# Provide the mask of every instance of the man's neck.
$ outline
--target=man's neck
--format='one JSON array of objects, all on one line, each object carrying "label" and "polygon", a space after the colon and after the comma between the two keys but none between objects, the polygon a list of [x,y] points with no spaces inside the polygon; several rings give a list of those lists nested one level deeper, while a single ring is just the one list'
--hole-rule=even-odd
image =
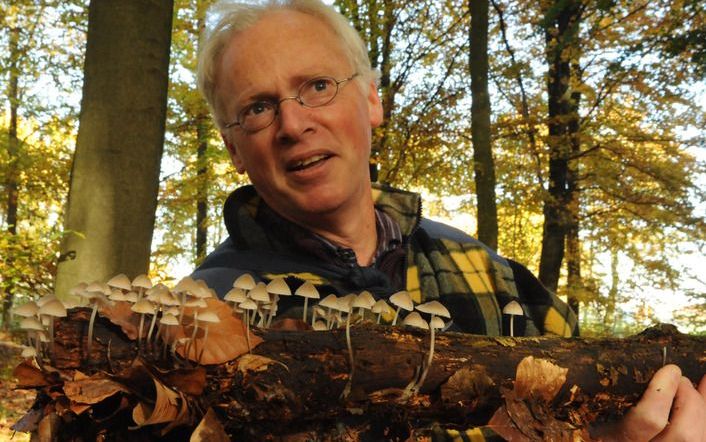
[{"label": "man's neck", "polygon": [[372,263],[377,247],[377,232],[374,208],[371,200],[369,204],[364,205],[351,213],[344,214],[339,211],[333,216],[321,216],[321,222],[316,225],[303,226],[314,233],[341,247],[352,249],[355,253],[358,264],[365,267]]}]

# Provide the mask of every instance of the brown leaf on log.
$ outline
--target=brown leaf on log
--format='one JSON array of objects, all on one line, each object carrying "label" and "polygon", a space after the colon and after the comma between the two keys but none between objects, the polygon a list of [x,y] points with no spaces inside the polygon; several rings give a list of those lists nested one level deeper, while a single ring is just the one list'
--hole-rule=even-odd
[{"label": "brown leaf on log", "polygon": [[[130,367],[136,355],[134,343],[104,319],[97,323],[97,337],[110,337],[112,358],[96,359],[96,366],[78,360],[82,370],[95,374],[102,370],[115,373],[109,377],[127,388],[128,411],[140,403],[154,408],[157,393],[155,379],[179,397],[168,395],[172,415],[188,407],[188,419],[183,419],[183,430],[166,424],[149,425],[130,434],[144,435],[183,431],[190,435],[200,411],[212,407],[229,437],[240,440],[260,440],[289,437],[337,438],[343,440],[376,439],[401,439],[429,433],[433,421],[453,430],[486,424],[499,409],[504,408],[504,424],[517,421],[536,432],[584,434],[589,422],[616,420],[638,399],[651,375],[663,365],[663,348],[667,354],[667,363],[676,363],[693,382],[706,373],[706,338],[684,335],[669,327],[656,328],[626,339],[498,338],[450,333],[438,334],[433,362],[419,395],[402,404],[393,392],[403,389],[418,372],[429,346],[429,333],[365,323],[350,328],[357,372],[348,402],[339,399],[350,372],[345,331],[254,331],[264,339],[253,354],[207,368],[205,387],[199,396],[165,382],[165,372],[177,377],[173,364],[185,363],[161,358],[161,352],[144,354],[144,362]],[[135,421],[119,428],[114,422],[92,420],[88,412],[78,416],[85,427],[101,432],[121,432]],[[522,373],[535,373],[526,381],[519,381],[521,394],[514,392],[519,364],[531,355],[535,360],[534,368],[520,367]],[[67,326],[60,321],[57,331],[81,339],[78,325]],[[535,381],[549,370],[555,373],[549,383]],[[45,407],[54,399],[42,393],[37,398]],[[150,420],[150,408],[141,416],[143,423]],[[96,351],[107,353],[106,340]]]}]

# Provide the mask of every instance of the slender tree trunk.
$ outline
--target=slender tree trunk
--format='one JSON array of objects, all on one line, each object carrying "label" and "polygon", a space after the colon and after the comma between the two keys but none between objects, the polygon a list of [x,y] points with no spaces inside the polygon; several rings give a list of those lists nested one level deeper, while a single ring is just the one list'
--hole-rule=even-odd
[{"label": "slender tree trunk", "polygon": [[146,2],[138,0],[107,1],[93,0],[90,4],[83,92],[79,131],[73,165],[65,226],[67,231],[75,233],[67,236],[62,245],[62,254],[75,253],[75,259],[61,262],[58,267],[56,291],[59,296],[65,296],[71,287],[84,280],[105,280],[121,272],[133,277],[148,270],[150,250],[157,199],[159,170],[164,138],[169,57],[173,1]]},{"label": "slender tree trunk", "polygon": [[474,162],[474,176],[476,187],[477,205],[478,239],[494,250],[497,250],[498,232],[497,214],[495,188],[495,171],[492,153],[490,126],[490,105],[488,87],[488,13],[489,5],[487,0],[469,0],[469,6],[471,14],[471,23],[469,35],[470,69],[472,97],[471,117],[472,121],[472,135]]},{"label": "slender tree trunk", "polygon": [[[568,163],[567,189],[571,198],[568,206],[569,216],[569,223],[566,242],[567,252],[567,301],[578,317],[580,308],[580,299],[584,290],[581,272],[581,245],[579,236],[580,228],[580,200],[578,180],[579,176],[579,159],[573,159]],[[574,157],[580,152],[580,131],[578,113],[581,97],[581,93],[575,90],[571,93],[571,105],[572,109],[568,126],[571,139],[571,152]],[[580,74],[578,66],[574,64],[572,70],[576,80],[580,80]]]},{"label": "slender tree trunk", "polygon": [[610,269],[611,273],[611,284],[608,295],[608,299],[606,303],[606,309],[603,323],[606,330],[610,335],[614,334],[616,323],[616,306],[617,302],[619,285],[618,261],[618,254],[616,248],[611,248],[610,252],[611,254],[611,265]]},{"label": "slender tree trunk", "polygon": [[[7,231],[14,238],[17,233],[17,215],[19,191],[18,176],[18,162],[20,145],[17,133],[18,119],[19,95],[18,83],[19,71],[18,63],[20,27],[15,27],[9,31],[9,70],[8,99],[10,111],[10,118],[8,130],[8,164],[5,183],[7,201],[5,207]],[[9,329],[9,314],[14,301],[14,288],[10,284],[4,289],[2,320],[3,330]],[[12,266],[12,256],[6,256],[7,265]]]},{"label": "slender tree trunk", "polygon": [[547,142],[549,149],[549,182],[543,210],[544,216],[542,247],[539,270],[539,279],[549,290],[556,291],[565,250],[565,241],[571,217],[568,207],[573,198],[569,188],[569,160],[572,149],[572,128],[570,122],[578,108],[571,103],[571,57],[578,43],[578,26],[581,14],[581,4],[576,0],[570,0],[553,4],[545,10],[544,20],[547,62],[549,66],[547,78],[548,98],[548,133]]},{"label": "slender tree trunk", "polygon": [[201,114],[196,117],[197,147],[197,189],[196,234],[196,255],[197,263],[200,263],[206,256],[207,251],[208,221],[208,187],[210,183],[209,175],[209,166],[207,154],[208,144],[208,133],[207,122],[209,118],[207,114]]}]

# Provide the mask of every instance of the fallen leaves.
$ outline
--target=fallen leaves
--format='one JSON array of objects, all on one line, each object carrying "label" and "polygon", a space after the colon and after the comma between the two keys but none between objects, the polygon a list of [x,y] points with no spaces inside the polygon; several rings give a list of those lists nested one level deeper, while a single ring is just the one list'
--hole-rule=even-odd
[{"label": "fallen leaves", "polygon": [[209,408],[203,418],[190,437],[190,442],[230,442],[230,437],[226,434],[224,429],[217,417],[213,409]]}]

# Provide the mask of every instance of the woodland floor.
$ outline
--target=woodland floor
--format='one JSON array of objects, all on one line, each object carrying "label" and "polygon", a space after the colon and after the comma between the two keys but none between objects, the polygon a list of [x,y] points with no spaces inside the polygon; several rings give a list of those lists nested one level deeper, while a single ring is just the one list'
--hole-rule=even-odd
[{"label": "woodland floor", "polygon": [[21,347],[11,339],[9,335],[0,332],[0,442],[9,441],[14,441],[22,442],[31,440],[28,433],[15,433],[10,427],[28,411],[34,401],[35,393],[33,390],[15,390],[16,384],[12,374],[14,367],[21,361],[20,357]]}]

